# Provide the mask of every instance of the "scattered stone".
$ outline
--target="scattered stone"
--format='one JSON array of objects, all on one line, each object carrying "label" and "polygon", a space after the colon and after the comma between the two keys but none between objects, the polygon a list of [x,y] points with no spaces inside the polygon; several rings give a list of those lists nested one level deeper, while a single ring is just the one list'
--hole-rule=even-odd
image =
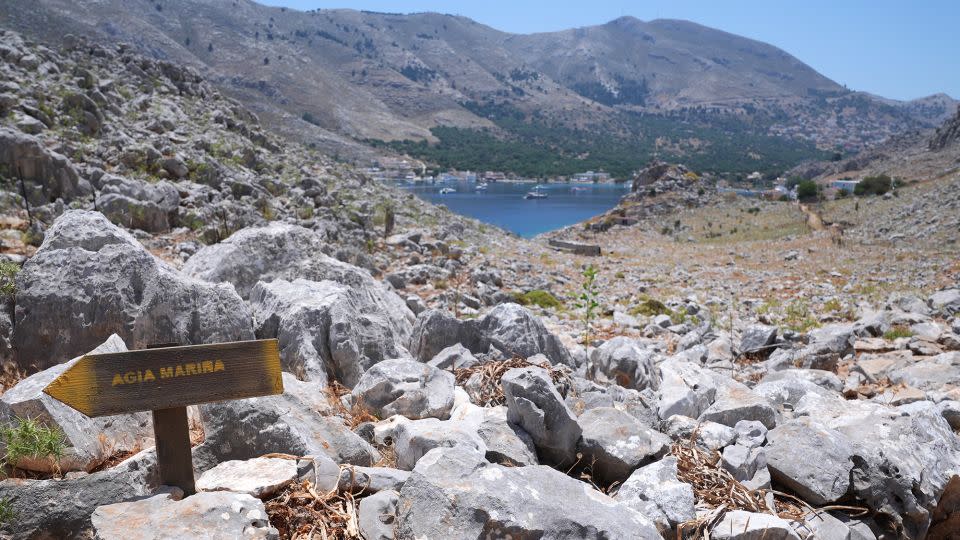
[{"label": "scattered stone", "polygon": [[760,325],[750,325],[744,332],[741,338],[740,349],[740,353],[750,353],[760,351],[766,349],[776,342],[777,334],[777,328],[772,326]]},{"label": "scattered stone", "polygon": [[196,487],[198,491],[229,491],[247,494],[260,499],[268,497],[282,489],[294,481],[298,477],[297,461],[288,459],[259,457],[244,461],[227,461],[219,464],[203,473],[196,481]]},{"label": "scattered stone", "polygon": [[611,407],[598,407],[590,410],[581,415],[578,420],[583,429],[580,448],[584,455],[593,462],[593,474],[603,482],[609,484],[623,481],[637,468],[664,455],[669,450],[670,440],[666,435],[640,425],[633,416]]},{"label": "scattered stone", "polygon": [[745,420],[757,420],[770,430],[776,426],[776,411],[761,397],[742,384],[733,381],[729,381],[718,389],[716,399],[700,416],[700,420],[709,420],[733,427],[739,422]]},{"label": "scattered stone", "polygon": [[800,540],[800,536],[794,531],[789,522],[778,517],[769,514],[753,513],[740,510],[732,510],[724,513],[722,518],[711,531],[711,537],[720,540]]},{"label": "scattered stone", "polygon": [[407,359],[390,359],[376,364],[361,376],[352,393],[354,404],[367,410],[378,417],[383,418],[399,414],[411,419],[433,418],[448,419],[454,403],[454,378],[452,374],[429,365]]},{"label": "scattered stone", "polygon": [[324,396],[315,385],[299,381],[289,374],[283,373],[284,394],[276,396],[269,396],[200,405],[200,414],[205,436],[204,441],[194,449],[194,462],[197,472],[203,472],[224,461],[233,460],[246,460],[272,453],[283,453],[301,456],[323,453],[338,463],[368,466],[380,460],[380,454],[368,443],[348,429],[340,419],[330,414],[329,406]]},{"label": "scattered stone", "polygon": [[263,503],[249,494],[218,491],[197,494],[178,500],[167,493],[140,500],[107,505],[97,508],[91,517],[96,538],[106,540],[125,540],[131,538],[185,538],[195,535],[199,530],[207,538],[234,538],[279,539],[279,532],[270,525]]},{"label": "scattered stone", "polygon": [[91,474],[80,473],[73,477],[45,480],[19,479],[6,479],[0,482],[0,498],[9,500],[9,507],[16,519],[0,524],[0,531],[11,534],[13,538],[71,538],[90,533],[91,526],[91,514],[99,507],[153,494],[159,486],[159,473],[156,463],[156,453],[151,449],[139,453],[111,468]]},{"label": "scattered stone", "polygon": [[572,464],[576,459],[576,450],[582,431],[576,417],[566,404],[554,386],[547,371],[541,368],[531,367],[529,368],[513,368],[504,374],[501,381],[508,410],[508,420],[524,429],[532,438],[541,458],[560,466]]},{"label": "scattered stone", "polygon": [[359,531],[365,540],[392,540],[396,537],[394,533],[399,495],[396,490],[385,490],[361,499],[358,510]]},{"label": "scattered stone", "polygon": [[695,516],[693,489],[690,485],[679,481],[677,477],[677,461],[675,457],[670,456],[634,471],[618,490],[615,499],[645,515],[652,518],[652,504],[663,520],[655,520],[661,532],[666,536],[667,531],[686,521],[692,520]]},{"label": "scattered stone", "polygon": [[658,356],[656,352],[642,347],[639,341],[625,337],[619,336],[606,342],[591,352],[591,359],[588,374],[593,379],[608,383],[612,382],[624,387],[640,390],[647,388],[657,389],[659,385],[658,375],[655,369],[655,361]]},{"label": "scattered stone", "polygon": [[464,538],[523,538],[537,536],[544,538],[565,538],[575,531],[577,536],[588,535],[599,538],[661,539],[660,533],[649,519],[589,486],[554,469],[544,466],[506,467],[485,462],[482,455],[465,448],[434,449],[421,459],[400,493],[396,534],[397,538],[447,538],[451,531]]},{"label": "scattered stone", "polygon": [[373,300],[381,291],[364,291],[358,287],[349,287],[330,281],[317,282],[298,279],[290,282],[280,278],[270,282],[259,282],[251,292],[250,299],[256,322],[258,337],[262,339],[275,337],[279,339],[283,367],[306,380],[316,381],[324,387],[332,377],[350,388],[356,385],[365,371],[383,360],[407,355],[404,345],[410,329],[403,314],[384,311],[385,300]]},{"label": "scattered stone", "polygon": [[413,470],[416,464],[426,453],[435,448],[448,448],[458,446],[465,446],[482,455],[486,452],[485,444],[476,433],[452,421],[443,422],[435,418],[429,418],[400,424],[397,429],[394,441],[394,448],[397,459],[397,466],[403,470]]}]

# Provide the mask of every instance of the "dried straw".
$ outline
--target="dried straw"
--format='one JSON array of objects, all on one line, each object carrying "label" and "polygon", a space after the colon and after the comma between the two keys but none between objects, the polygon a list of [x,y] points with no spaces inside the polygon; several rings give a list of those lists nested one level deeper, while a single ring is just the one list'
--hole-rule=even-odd
[{"label": "dried straw", "polygon": [[276,496],[265,503],[271,525],[278,530],[282,539],[297,540],[361,540],[357,511],[358,504],[353,494],[348,491],[341,493],[335,489],[328,493],[319,494],[307,480],[292,484]]},{"label": "dried straw", "polygon": [[[833,505],[815,508],[794,495],[774,490],[757,489],[751,490],[735,479],[732,474],[720,465],[720,454],[716,451],[708,451],[698,447],[695,441],[700,430],[696,429],[688,441],[680,441],[672,445],[671,454],[677,458],[678,479],[692,486],[698,506],[713,510],[697,519],[680,524],[677,531],[677,538],[707,539],[712,528],[719,522],[726,511],[733,510],[772,514],[788,520],[802,520],[811,513],[839,510],[847,512],[854,516],[864,516],[869,510],[863,507],[840,505]],[[768,492],[774,495],[774,509],[768,506],[766,500]]]},{"label": "dried straw", "polygon": [[479,373],[479,384],[470,386],[467,390],[473,403],[485,407],[494,407],[505,404],[505,397],[502,389],[501,380],[504,374],[511,369],[535,366],[547,370],[555,386],[569,382],[569,376],[561,369],[553,367],[547,363],[541,364],[534,364],[522,358],[515,357],[507,360],[489,362],[475,366],[455,369],[453,371],[458,386],[466,387],[465,383],[475,375]]}]

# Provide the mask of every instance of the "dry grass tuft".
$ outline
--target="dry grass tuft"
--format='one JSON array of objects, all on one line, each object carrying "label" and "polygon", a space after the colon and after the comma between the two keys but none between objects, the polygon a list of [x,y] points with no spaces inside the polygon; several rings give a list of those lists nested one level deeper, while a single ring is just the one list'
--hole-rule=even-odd
[{"label": "dry grass tuft", "polygon": [[289,486],[265,504],[271,525],[277,529],[284,540],[311,540],[315,539],[338,540],[361,540],[357,513],[358,502],[350,492],[339,493],[336,489],[328,493],[317,493],[310,481],[303,481]]},{"label": "dry grass tuft", "polygon": [[345,395],[351,392],[351,390],[334,380],[326,391],[328,402],[337,414],[343,418],[345,425],[352,430],[361,424],[367,422],[376,422],[379,420],[363,407],[362,403],[354,403],[349,409],[343,405],[341,398]]},{"label": "dry grass tuft", "polygon": [[25,372],[12,363],[8,362],[3,364],[2,369],[0,372],[0,395],[15,385],[27,376]]},{"label": "dry grass tuft", "polygon": [[[681,524],[678,528],[678,538],[706,539],[714,526],[719,522],[726,511],[733,510],[772,514],[788,520],[802,520],[807,514],[823,511],[837,510],[849,512],[853,516],[861,516],[869,512],[866,508],[851,506],[837,505],[815,508],[793,495],[774,490],[757,489],[752,491],[738,481],[720,465],[720,454],[715,451],[708,451],[698,447],[695,442],[697,434],[696,429],[688,441],[680,441],[672,445],[670,453],[678,459],[678,479],[692,486],[697,504],[712,510],[698,518]],[[766,500],[767,493],[774,495],[774,509],[768,506]]]},{"label": "dry grass tuft", "polygon": [[[569,375],[561,369],[545,363],[541,365],[533,364],[522,358],[515,357],[508,360],[490,362],[471,367],[455,369],[454,373],[457,385],[466,388],[472,402],[477,405],[488,407],[493,407],[505,404],[505,398],[501,384],[501,378],[509,369],[535,366],[545,368],[550,375],[554,385],[569,383]],[[467,388],[466,382],[479,373],[479,385]]]}]

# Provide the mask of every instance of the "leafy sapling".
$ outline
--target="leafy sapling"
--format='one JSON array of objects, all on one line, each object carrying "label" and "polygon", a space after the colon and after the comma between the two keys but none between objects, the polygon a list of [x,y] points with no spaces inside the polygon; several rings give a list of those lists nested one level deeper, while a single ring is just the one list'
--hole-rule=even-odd
[{"label": "leafy sapling", "polygon": [[599,272],[592,264],[585,267],[582,273],[583,278],[582,289],[576,304],[578,308],[583,309],[584,337],[584,343],[589,357],[589,348],[591,340],[592,326],[593,320],[599,307],[599,293],[597,288],[596,279]]}]

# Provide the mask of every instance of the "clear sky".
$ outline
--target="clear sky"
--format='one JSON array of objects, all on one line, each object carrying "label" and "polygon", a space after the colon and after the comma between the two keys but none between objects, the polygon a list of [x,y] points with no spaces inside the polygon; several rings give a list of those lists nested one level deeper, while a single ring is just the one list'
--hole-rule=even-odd
[{"label": "clear sky", "polygon": [[912,99],[943,91],[960,100],[960,0],[633,0],[475,0],[471,1],[413,0],[256,0],[261,3],[304,10],[309,9],[347,8],[402,13],[430,11],[462,15],[500,30],[517,33],[542,32],[604,23],[624,15],[631,15],[643,20],[662,18],[685,19],[778,46],[828,77],[855,90],[861,90],[896,99]]}]

